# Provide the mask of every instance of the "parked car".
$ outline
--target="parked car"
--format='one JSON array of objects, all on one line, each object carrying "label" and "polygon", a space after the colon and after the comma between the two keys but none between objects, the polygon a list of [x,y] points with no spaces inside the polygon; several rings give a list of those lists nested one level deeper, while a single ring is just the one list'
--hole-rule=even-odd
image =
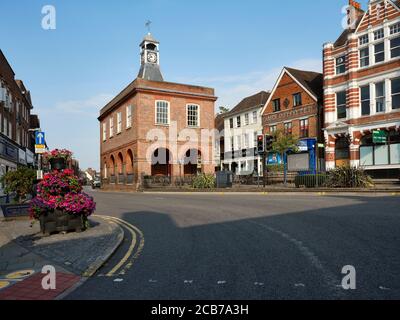
[{"label": "parked car", "polygon": [[99,178],[95,178],[92,182],[92,189],[101,188],[101,182]]}]

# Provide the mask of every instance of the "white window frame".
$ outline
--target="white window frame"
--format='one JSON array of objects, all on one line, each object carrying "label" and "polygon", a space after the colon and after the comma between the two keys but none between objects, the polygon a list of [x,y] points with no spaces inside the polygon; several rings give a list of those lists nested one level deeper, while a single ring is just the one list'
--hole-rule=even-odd
[{"label": "white window frame", "polygon": [[[368,46],[359,49],[359,64],[360,68],[366,68],[370,67],[371,63],[370,62],[371,51],[369,47]],[[364,57],[361,57],[361,52],[364,50],[368,50],[368,55]],[[362,60],[367,60],[368,64],[366,65],[362,65]]]},{"label": "white window frame", "polygon": [[[386,103],[386,85],[385,81],[383,81],[375,83],[375,112],[376,114],[381,113],[385,113],[387,108]],[[377,85],[379,84],[383,84],[383,94],[382,96],[378,96],[377,93]],[[381,102],[383,98],[383,110],[378,111],[378,100],[381,100]]]},{"label": "white window frame", "polygon": [[399,33],[400,33],[400,23],[396,23],[394,24],[389,26],[389,34],[392,35]]},{"label": "white window frame", "polygon": [[373,32],[374,36],[374,41],[378,41],[379,40],[384,39],[385,35],[384,28],[381,28]]},{"label": "white window frame", "polygon": [[369,44],[369,34],[367,34],[369,33],[365,34],[359,37],[359,46],[361,46]]},{"label": "white window frame", "polygon": [[[346,57],[347,59],[346,55],[342,55],[336,58],[335,59],[335,73],[336,75],[345,74],[347,70],[346,69]],[[338,68],[342,66],[344,66],[344,71],[342,72],[338,72]],[[342,63],[338,63],[339,58],[340,59],[343,59]]]},{"label": "white window frame", "polygon": [[[200,105],[192,103],[190,103],[186,105],[186,123],[187,127],[194,128],[199,128],[200,126]],[[196,107],[197,109],[197,119],[196,124],[190,124],[189,113],[189,108],[191,107]]]},{"label": "white window frame", "polygon": [[400,56],[397,56],[393,57],[392,55],[392,51],[396,49],[399,49],[400,47],[400,45],[392,48],[391,43],[391,41],[396,39],[400,38],[400,35],[398,35],[389,39],[389,43],[390,55],[390,59],[398,59]]},{"label": "white window frame", "polygon": [[118,112],[117,115],[117,135],[120,134],[121,134],[122,130],[122,112]]},{"label": "white window frame", "polygon": [[245,126],[248,126],[250,124],[250,120],[249,113],[245,113],[245,124],[244,122]]},{"label": "white window frame", "polygon": [[[169,126],[170,124],[170,102],[163,100],[156,100],[155,103],[155,124],[161,126]],[[167,123],[159,123],[158,120],[158,116],[157,118],[158,112],[158,104],[160,103],[165,103],[167,107]]]},{"label": "white window frame", "polygon": [[128,129],[132,127],[132,105],[128,105],[126,108],[126,128]]},{"label": "white window frame", "polygon": [[249,149],[250,147],[250,140],[249,135],[250,134],[246,133],[245,132],[243,141],[244,147],[243,145],[244,149]]},{"label": "white window frame", "polygon": [[102,125],[103,137],[103,142],[107,140],[107,125],[105,121]]},{"label": "white window frame", "polygon": [[111,139],[114,135],[114,118],[112,115],[109,120],[109,131],[110,137]]},{"label": "white window frame", "polygon": [[[383,41],[381,42],[376,43],[373,45],[374,49],[374,62],[375,64],[384,62],[385,60],[385,42]],[[376,61],[376,59],[377,55],[382,54],[383,52],[383,60],[381,61]],[[376,46],[378,45],[383,45],[383,50],[381,51],[376,51]]]},{"label": "white window frame", "polygon": [[256,124],[258,121],[258,112],[257,111],[253,111],[253,124]]}]

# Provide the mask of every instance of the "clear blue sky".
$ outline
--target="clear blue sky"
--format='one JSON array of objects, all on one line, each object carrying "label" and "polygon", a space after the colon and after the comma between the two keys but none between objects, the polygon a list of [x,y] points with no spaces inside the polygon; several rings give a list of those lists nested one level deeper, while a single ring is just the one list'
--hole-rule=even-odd
[{"label": "clear blue sky", "polygon": [[[146,32],[144,24],[147,19],[153,20],[152,33],[160,42],[162,72],[165,80],[212,86],[220,98],[217,104],[232,107],[246,96],[262,90],[270,90],[280,70],[284,65],[312,70],[321,70],[322,43],[335,40],[341,32],[342,8],[348,0],[288,0],[284,1],[252,0],[243,1],[235,0],[55,0],[0,0],[0,46],[14,70],[17,78],[22,79],[31,92],[35,108],[34,112],[38,113],[50,148],[65,147],[73,150],[83,169],[90,167],[99,168],[99,126],[97,120],[98,112],[103,105],[136,77],[139,69],[139,44]],[[43,5],[54,5],[57,11],[57,30],[45,31],[41,27]],[[361,2],[365,9],[367,0]]]}]

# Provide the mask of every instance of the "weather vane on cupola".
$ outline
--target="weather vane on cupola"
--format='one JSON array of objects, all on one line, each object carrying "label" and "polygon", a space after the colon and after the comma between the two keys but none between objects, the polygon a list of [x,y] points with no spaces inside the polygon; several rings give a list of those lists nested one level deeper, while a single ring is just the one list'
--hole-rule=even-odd
[{"label": "weather vane on cupola", "polygon": [[151,27],[152,21],[148,20],[147,20],[145,24],[145,26],[148,30],[149,35],[151,32]]}]

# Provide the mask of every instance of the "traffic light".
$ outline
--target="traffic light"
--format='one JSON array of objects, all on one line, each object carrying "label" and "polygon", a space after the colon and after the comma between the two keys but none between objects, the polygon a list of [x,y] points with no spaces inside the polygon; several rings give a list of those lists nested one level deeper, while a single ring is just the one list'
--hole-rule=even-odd
[{"label": "traffic light", "polygon": [[265,140],[266,143],[265,144],[266,151],[269,152],[273,151],[273,147],[274,137],[270,135],[266,135]]},{"label": "traffic light", "polygon": [[264,136],[262,135],[258,135],[257,138],[257,150],[258,154],[260,154],[264,153],[265,149],[264,148]]}]

